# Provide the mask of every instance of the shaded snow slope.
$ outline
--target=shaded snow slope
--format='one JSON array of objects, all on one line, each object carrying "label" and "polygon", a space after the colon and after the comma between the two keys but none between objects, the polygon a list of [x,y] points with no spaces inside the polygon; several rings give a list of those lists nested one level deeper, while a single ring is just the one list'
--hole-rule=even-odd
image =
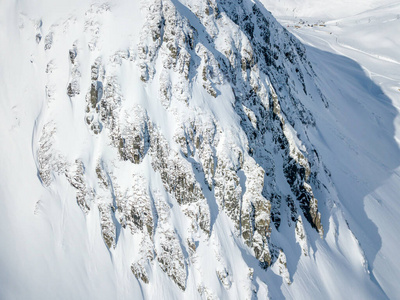
[{"label": "shaded snow slope", "polygon": [[[358,236],[362,247],[368,245],[366,252],[372,272],[390,298],[396,298],[399,292],[394,278],[399,278],[399,260],[396,251],[399,241],[397,234],[400,230],[398,197],[400,190],[398,161],[399,157],[397,150],[400,140],[400,120],[399,116],[400,102],[400,83],[399,44],[398,33],[400,29],[400,2],[376,3],[369,1],[364,8],[354,15],[343,13],[337,15],[337,19],[327,20],[323,14],[304,14],[300,20],[289,13],[279,17],[279,21],[306,44],[310,60],[320,78],[330,78],[323,84],[327,86],[333,81],[338,86],[332,93],[340,93],[337,106],[342,113],[345,107],[353,106],[354,102],[358,103],[353,112],[343,124],[347,123],[345,131],[353,131],[353,141],[349,143],[357,155],[348,161],[355,172],[337,169],[337,184],[344,197],[343,202],[349,213],[360,219],[356,205],[364,210],[367,223],[371,226],[369,230],[365,230],[366,225],[362,220],[356,221],[361,232]],[[371,124],[376,123],[378,131],[374,134],[357,120],[363,111],[369,111]],[[346,70],[349,75],[345,76],[338,69]],[[369,95],[363,95],[359,88],[366,90]],[[358,143],[362,140],[366,142],[362,145]],[[343,93],[346,89],[352,93]],[[380,139],[373,140],[374,135]],[[351,153],[346,152],[346,157]],[[336,171],[332,168],[332,174]]]},{"label": "shaded snow slope", "polygon": [[[385,75],[386,62],[395,75],[398,57],[384,47],[371,47],[367,41],[357,44],[350,31],[353,19],[333,23],[317,32],[305,27],[294,33],[309,46],[304,46],[277,22],[261,3],[254,1],[180,1],[176,0],[88,2],[18,1],[5,0],[0,4],[0,62],[0,205],[0,299],[138,298],[157,299],[211,299],[294,298],[298,299],[345,298],[382,299],[395,297],[399,291],[394,279],[398,277],[399,261],[394,252],[397,245],[399,180],[398,115],[394,77],[382,83],[375,80]],[[352,57],[355,48],[372,55]],[[376,20],[393,14],[382,8]],[[370,59],[383,61],[382,65],[368,64]],[[387,38],[385,43],[391,47],[398,41]],[[358,15],[361,25],[369,15]],[[298,21],[289,20],[285,25],[294,26]]]}]

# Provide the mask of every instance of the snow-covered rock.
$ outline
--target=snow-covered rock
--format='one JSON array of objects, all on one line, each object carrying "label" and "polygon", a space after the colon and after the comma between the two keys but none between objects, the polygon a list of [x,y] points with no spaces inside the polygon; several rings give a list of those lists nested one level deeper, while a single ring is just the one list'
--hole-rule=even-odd
[{"label": "snow-covered rock", "polygon": [[[19,34],[0,41],[11,41],[1,48],[5,55],[15,55],[7,48],[19,46],[12,63],[18,62],[26,74],[20,91],[15,77],[4,79],[13,66],[0,59],[5,71],[0,71],[0,84],[5,90],[4,107],[10,106],[12,94],[17,98],[14,110],[22,109],[27,120],[19,121],[11,128],[20,139],[10,149],[31,149],[23,155],[15,172],[26,173],[28,187],[32,187],[32,196],[21,190],[26,197],[32,197],[31,214],[22,223],[35,219],[32,235],[44,240],[29,257],[38,255],[37,264],[14,272],[30,273],[45,260],[40,280],[52,282],[65,268],[72,279],[56,290],[28,284],[26,289],[33,298],[93,298],[161,298],[242,299],[296,297],[298,292],[318,298],[335,297],[343,281],[334,282],[332,272],[353,277],[346,287],[358,282],[365,287],[358,295],[386,295],[370,272],[369,253],[344,218],[348,212],[340,207],[341,195],[320,152],[322,142],[314,137],[326,128],[318,127],[318,114],[331,114],[330,105],[335,105],[330,86],[322,85],[302,43],[278,23],[260,2],[248,0],[174,0],[83,2],[76,6],[74,2],[59,8],[44,0],[35,8],[32,3],[7,1],[0,6],[15,16],[3,27]],[[14,176],[6,163],[2,173],[1,197],[20,199],[20,191],[5,188]],[[0,283],[0,296],[26,295],[5,283]],[[1,131],[6,141],[14,134],[5,127]],[[18,214],[7,204],[6,214]],[[8,250],[1,250],[2,259],[9,256]],[[54,9],[54,14],[46,13],[45,8]],[[343,240],[334,233],[342,230]],[[11,265],[6,264],[6,271],[13,272]],[[336,270],[332,261],[341,265]],[[72,292],[70,283],[77,286]]]}]

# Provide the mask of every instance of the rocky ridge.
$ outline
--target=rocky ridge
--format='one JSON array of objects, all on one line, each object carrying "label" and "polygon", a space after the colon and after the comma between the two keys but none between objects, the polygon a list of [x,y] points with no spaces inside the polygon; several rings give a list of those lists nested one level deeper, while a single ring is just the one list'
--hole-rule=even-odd
[{"label": "rocky ridge", "polygon": [[[307,128],[316,125],[312,115],[303,105],[302,100],[327,102],[313,81],[314,74],[303,46],[290,34],[259,3],[250,1],[208,0],[186,3],[175,0],[153,0],[141,3],[144,24],[140,30],[140,42],[125,49],[117,49],[109,56],[100,55],[102,42],[102,19],[112,14],[113,6],[108,4],[93,4],[86,14],[85,33],[88,39],[77,39],[65,53],[70,67],[69,82],[64,90],[73,106],[81,108],[82,123],[86,123],[89,139],[105,149],[89,156],[63,153],[57,127],[49,115],[42,121],[45,125],[38,130],[36,159],[39,179],[50,190],[54,180],[67,181],[76,192],[76,202],[85,214],[98,213],[104,245],[111,251],[118,246],[120,230],[128,230],[141,243],[136,260],[126,262],[134,275],[143,284],[149,284],[155,264],[182,290],[186,290],[189,271],[200,268],[196,251],[213,241],[217,215],[225,214],[233,226],[233,234],[265,270],[272,265],[287,284],[291,283],[283,248],[275,238],[283,220],[291,227],[304,256],[308,254],[306,221],[323,238],[324,234],[315,189],[320,196],[327,192],[328,176],[316,150],[307,138]],[[231,270],[223,255],[217,255],[216,276],[226,290],[232,287]],[[140,89],[157,91],[134,95],[126,92],[127,81],[122,74],[124,69],[132,69],[138,80],[129,83]],[[59,33],[56,27],[46,35],[44,49],[50,53]],[[176,227],[174,204],[178,206],[187,227],[184,231]],[[197,285],[199,294],[211,299],[214,292],[200,280]],[[174,124],[167,130],[147,102],[151,102],[158,112]],[[58,97],[52,93],[47,102],[50,109],[57,110],[51,99]],[[46,68],[50,83],[52,76],[48,66],[57,66],[51,59]],[[129,170],[129,179],[120,175],[119,169]],[[248,287],[250,297],[257,292],[254,287]],[[87,174],[95,174],[96,181],[89,181]],[[250,286],[254,279],[249,275],[246,279]],[[215,254],[222,251],[216,242]],[[90,65],[85,62],[85,57],[90,57]],[[135,102],[133,97],[146,98]]]}]

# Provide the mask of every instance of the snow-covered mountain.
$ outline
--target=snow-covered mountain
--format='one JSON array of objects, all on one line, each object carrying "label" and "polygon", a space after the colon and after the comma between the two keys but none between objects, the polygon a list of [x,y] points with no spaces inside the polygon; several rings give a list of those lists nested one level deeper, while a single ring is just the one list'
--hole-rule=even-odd
[{"label": "snow-covered mountain", "polygon": [[[296,18],[309,18],[334,20],[350,16],[350,18],[362,13],[372,13],[371,16],[375,14],[374,12],[381,7],[384,7],[391,4],[398,4],[398,1],[394,0],[351,0],[353,1],[345,0],[302,0],[304,1],[296,0],[261,0],[260,2],[266,6],[280,22],[281,18],[295,17]],[[391,13],[398,13],[398,10],[392,10]],[[380,36],[383,37],[384,33]]]},{"label": "snow-covered mountain", "polygon": [[[400,191],[397,77],[398,61],[389,49],[399,41],[373,48],[357,50],[391,66],[390,73],[380,71],[390,79],[384,84],[362,69],[374,65],[360,56],[336,51],[334,44],[350,50],[360,45],[350,33],[352,19],[333,20],[313,29],[289,14],[278,23],[268,10],[285,11],[286,6],[272,5],[268,1],[234,0],[64,1],[23,1],[5,0],[1,3],[0,34],[1,133],[0,209],[0,299],[7,299],[138,299],[218,299],[287,298],[306,299],[339,298],[376,299],[395,298],[400,292],[396,283],[400,262],[395,251],[400,244],[397,197]],[[391,11],[381,8],[375,12],[399,26]],[[368,12],[356,18],[371,21]]]}]

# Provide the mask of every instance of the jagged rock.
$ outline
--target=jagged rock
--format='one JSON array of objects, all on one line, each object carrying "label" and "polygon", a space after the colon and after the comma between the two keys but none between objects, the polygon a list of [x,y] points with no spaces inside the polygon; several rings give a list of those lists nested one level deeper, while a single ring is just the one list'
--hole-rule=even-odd
[{"label": "jagged rock", "polygon": [[73,97],[80,94],[80,88],[79,79],[80,75],[79,66],[78,62],[76,60],[77,54],[76,45],[74,45],[73,49],[69,51],[69,56],[71,64],[71,82],[68,84],[67,89],[67,94],[69,97]]},{"label": "jagged rock", "polygon": [[308,256],[308,246],[306,233],[304,228],[303,223],[301,216],[298,216],[295,229],[296,242],[299,243],[300,246],[302,250],[303,255]]},{"label": "jagged rock", "polygon": [[227,214],[234,222],[236,229],[239,230],[240,226],[240,212],[242,192],[242,188],[240,184],[240,179],[237,173],[238,166],[234,165],[225,158],[223,156],[219,156],[217,162],[214,180],[215,180],[215,197],[221,207],[225,210]]},{"label": "jagged rock", "polygon": [[82,161],[77,159],[74,164],[65,174],[66,177],[69,182],[76,190],[76,199],[78,204],[84,213],[88,213],[90,209],[90,204],[94,198],[94,193],[92,188],[90,187],[85,179],[85,167]]},{"label": "jagged rock", "polygon": [[225,289],[229,289],[230,288],[232,284],[228,271],[225,269],[221,270],[218,270],[216,271],[218,279],[219,279],[221,283],[224,287]]},{"label": "jagged rock", "polygon": [[[214,154],[215,148],[218,144],[218,138],[216,134],[217,129],[214,120],[203,120],[199,119],[185,123],[182,127],[179,127],[175,136],[176,142],[181,146],[181,150],[185,156],[193,156],[198,155],[202,170],[204,173],[205,181],[211,191],[214,183],[215,167],[215,163],[216,159]],[[189,125],[185,124],[189,123]]]},{"label": "jagged rock", "polygon": [[100,163],[98,163],[95,170],[96,172],[97,177],[99,181],[100,185],[101,186],[106,189],[109,188],[110,182],[109,184],[109,179],[107,175],[104,171],[103,168]]},{"label": "jagged rock", "polygon": [[147,235],[148,235],[150,239],[153,235],[153,217],[151,207],[151,202],[149,194],[147,190],[147,184],[144,178],[136,175],[133,179],[132,192],[132,196],[124,197],[119,197],[117,200],[117,204],[122,215],[124,219],[124,223],[128,225],[132,232],[133,233],[139,231]]},{"label": "jagged rock", "polygon": [[38,173],[42,183],[46,186],[49,186],[53,180],[53,172],[59,175],[63,173],[66,166],[65,158],[54,148],[54,136],[56,132],[55,125],[51,122],[44,124],[38,146],[37,155]]},{"label": "jagged rock", "polygon": [[159,192],[154,192],[153,194],[155,206],[159,217],[158,221],[159,225],[157,228],[157,232],[159,236],[155,249],[157,260],[162,270],[177,284],[180,289],[185,290],[186,288],[186,282],[187,274],[185,261],[182,249],[179,240],[170,223],[169,222],[169,208],[162,198]]},{"label": "jagged rock", "polygon": [[149,149],[150,145],[150,141],[148,125],[148,118],[145,112],[139,107],[135,107],[132,111],[133,118],[130,118],[127,114],[125,117],[125,126],[121,130],[121,134],[118,146],[118,150],[122,159],[130,161],[135,164],[139,164],[143,159]]},{"label": "jagged rock", "polygon": [[295,204],[291,196],[289,194],[286,199],[287,205],[289,209],[288,214],[288,220],[290,220],[288,223],[289,226],[291,226],[292,222],[296,222],[297,216],[298,215],[297,210],[295,206]]},{"label": "jagged rock", "polygon": [[141,280],[142,281],[147,284],[149,283],[149,280],[148,275],[146,270],[142,265],[138,263],[135,263],[131,265],[131,269],[136,278]]},{"label": "jagged rock", "polygon": [[184,205],[186,214],[193,217],[193,230],[198,226],[208,234],[210,231],[210,213],[203,193],[200,185],[196,180],[189,163],[181,156],[170,148],[166,140],[152,124],[149,124],[150,136],[150,153],[152,157],[152,165],[153,169],[159,172],[164,186],[167,191],[172,194],[180,205]]},{"label": "jagged rock", "polygon": [[116,230],[115,225],[112,221],[112,216],[111,218],[112,210],[114,209],[110,204],[104,203],[100,203],[98,206],[99,211],[100,215],[101,224],[102,236],[104,241],[108,248],[112,248],[111,247],[115,248],[116,244]]},{"label": "jagged rock", "polygon": [[270,223],[271,205],[269,201],[262,196],[263,185],[264,181],[264,173],[263,169],[255,164],[249,157],[245,161],[243,169],[246,179],[245,183],[246,191],[243,196],[242,209],[242,234],[245,241],[248,246],[252,246],[254,250],[256,258],[263,264],[269,265],[271,261],[271,256],[269,252],[268,241],[270,234]]},{"label": "jagged rock", "polygon": [[85,120],[90,129],[96,134],[99,134],[102,130],[102,126],[100,122],[98,113],[100,109],[99,104],[103,96],[103,77],[101,73],[102,69],[101,63],[101,59],[97,58],[94,63],[91,67],[91,82],[90,89],[86,96],[86,113]]},{"label": "jagged rock", "polygon": [[76,49],[70,49],[69,52],[69,57],[72,65],[73,64],[75,63],[75,59],[77,55],[77,53]]},{"label": "jagged rock", "polygon": [[197,246],[196,248],[196,244],[193,240],[189,239],[188,238],[187,242],[191,256],[192,255],[196,252]]},{"label": "jagged rock", "polygon": [[220,70],[220,66],[214,55],[209,51],[208,51],[206,47],[200,43],[196,47],[196,54],[202,59],[202,63],[200,66],[202,73],[201,74],[203,82],[202,84],[204,89],[213,97],[217,97],[218,93],[216,86],[223,82],[223,76]]},{"label": "jagged rock", "polygon": [[79,83],[76,81],[72,81],[74,82],[69,83],[67,87],[67,94],[69,97],[73,97],[80,94],[80,92]]},{"label": "jagged rock", "polygon": [[286,284],[290,285],[291,284],[290,275],[287,268],[286,261],[286,256],[282,250],[281,251],[280,249],[278,258],[275,264],[278,265],[275,267],[277,267],[279,275],[282,276],[282,277],[286,283]]}]

